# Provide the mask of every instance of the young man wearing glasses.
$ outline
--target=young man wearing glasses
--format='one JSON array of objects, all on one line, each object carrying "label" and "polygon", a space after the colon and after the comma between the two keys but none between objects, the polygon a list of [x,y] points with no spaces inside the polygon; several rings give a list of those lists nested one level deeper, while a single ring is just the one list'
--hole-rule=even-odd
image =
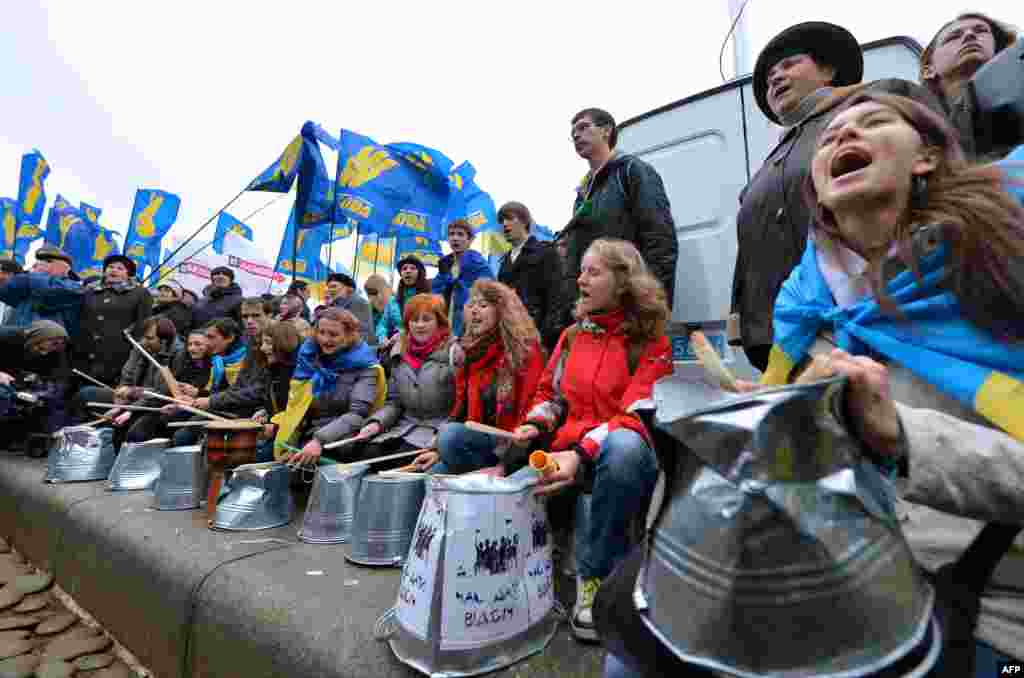
[{"label": "young man wearing glasses", "polygon": [[579,275],[582,255],[593,241],[602,237],[620,238],[631,242],[638,248],[651,272],[663,285],[671,309],[675,284],[675,270],[678,248],[671,208],[661,177],[650,164],[630,154],[616,151],[617,131],[614,119],[608,112],[598,108],[586,108],[571,119],[571,139],[577,154],[588,162],[589,169],[577,188],[572,218],[564,230],[566,252],[563,287],[556,313],[563,328],[572,323],[571,308],[577,296],[576,280]]}]

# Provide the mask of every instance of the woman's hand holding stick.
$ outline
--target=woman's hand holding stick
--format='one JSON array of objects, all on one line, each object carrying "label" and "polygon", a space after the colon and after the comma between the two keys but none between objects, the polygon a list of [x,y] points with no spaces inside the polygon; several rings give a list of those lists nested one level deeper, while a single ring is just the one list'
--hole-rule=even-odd
[{"label": "woman's hand holding stick", "polygon": [[162,365],[145,350],[131,335],[126,328],[123,333],[126,338],[143,356],[147,358],[150,362],[159,372],[167,385],[171,395],[177,398],[181,395],[178,383],[171,372],[170,369]]},{"label": "woman's hand holding stick", "polygon": [[182,409],[191,413],[214,420],[221,421],[231,421],[228,418],[213,414],[200,409],[195,408],[180,400],[150,391],[145,391],[145,395],[175,404]]}]

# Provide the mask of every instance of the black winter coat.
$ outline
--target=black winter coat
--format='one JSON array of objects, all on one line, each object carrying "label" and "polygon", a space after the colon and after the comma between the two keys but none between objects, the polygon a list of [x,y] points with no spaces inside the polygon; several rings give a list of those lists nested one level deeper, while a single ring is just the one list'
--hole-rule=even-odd
[{"label": "black winter coat", "polygon": [[232,283],[226,288],[210,287],[203,298],[192,307],[192,327],[201,328],[214,319],[225,317],[240,322],[239,310],[243,296],[242,290],[237,283]]},{"label": "black winter coat", "polygon": [[122,333],[127,328],[137,340],[142,334],[142,324],[151,314],[154,299],[146,288],[136,283],[120,290],[98,284],[90,285],[84,293],[78,335],[74,340],[75,363],[80,370],[107,384],[118,383],[122,370],[130,355],[132,347]]},{"label": "black winter coat", "polygon": [[635,244],[652,273],[663,284],[670,308],[673,301],[678,244],[670,204],[660,175],[650,164],[630,154],[617,153],[599,170],[590,183],[590,190],[581,192],[574,203],[574,215],[564,230],[567,253],[557,314],[559,331],[572,323],[571,310],[577,296],[576,280],[579,276],[582,257],[591,243],[601,237],[621,238]]},{"label": "black winter coat", "polygon": [[515,262],[511,262],[511,253],[507,253],[502,257],[498,277],[499,281],[515,290],[527,309],[541,335],[543,343],[549,352],[553,350],[559,338],[561,329],[560,324],[553,316],[553,310],[557,305],[562,276],[561,271],[561,260],[553,245],[541,242],[531,235],[523,245],[520,253]]},{"label": "black winter coat", "polygon": [[161,315],[171,320],[174,324],[178,335],[185,339],[192,328],[192,321],[193,313],[192,309],[183,302],[176,300],[166,304],[157,304],[152,307],[152,316]]},{"label": "black winter coat", "polygon": [[732,312],[740,315],[742,342],[745,348],[771,345],[773,336],[772,311],[780,288],[802,256],[814,213],[804,200],[803,189],[809,175],[811,161],[820,133],[830,120],[836,107],[852,94],[867,89],[878,90],[903,96],[911,96],[941,113],[941,106],[931,93],[916,84],[901,79],[888,79],[857,86],[838,88],[799,124],[786,130],[777,146],[769,153],[762,166],[741,193],[737,225],[738,251],[733,283]]}]

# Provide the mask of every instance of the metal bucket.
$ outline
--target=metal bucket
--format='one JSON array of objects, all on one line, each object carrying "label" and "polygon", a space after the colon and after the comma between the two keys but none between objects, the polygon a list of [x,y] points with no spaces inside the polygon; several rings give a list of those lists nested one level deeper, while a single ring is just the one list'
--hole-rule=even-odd
[{"label": "metal bucket", "polygon": [[478,473],[464,476],[431,476],[411,547],[402,573],[396,607],[377,624],[376,636],[386,636],[397,659],[429,676],[470,676],[500,669],[544,650],[556,632],[560,620],[553,588],[552,542],[545,501],[533,494],[537,473],[526,468],[508,478],[493,478]]},{"label": "metal bucket", "polygon": [[356,564],[375,566],[400,566],[407,556],[425,492],[424,476],[408,474],[366,476],[362,481],[351,534],[351,552],[345,558]]},{"label": "metal bucket", "polygon": [[108,478],[108,489],[115,491],[141,490],[150,489],[156,481],[160,473],[160,459],[167,447],[170,439],[162,438],[136,443],[125,443],[122,447]]},{"label": "metal bucket", "polygon": [[236,467],[228,483],[228,492],[218,501],[211,527],[231,531],[251,531],[275,528],[290,523],[294,510],[294,502],[290,487],[290,473],[286,464],[277,462],[249,464]]},{"label": "metal bucket", "polygon": [[867,676],[907,656],[923,642],[930,625],[934,592],[916,568],[893,511],[892,501],[875,466],[861,460],[859,446],[844,430],[833,412],[842,411],[843,379],[726,398],[719,404],[703,402],[690,412],[681,411],[690,394],[685,384],[661,382],[655,387],[659,426],[680,443],[673,496],[657,520],[633,596],[643,624],[683,661],[737,676],[774,675],[799,676],[826,675]]},{"label": "metal bucket", "polygon": [[47,471],[43,481],[51,483],[106,480],[115,462],[116,453],[113,444],[113,430],[109,428],[99,429],[84,426],[64,427],[54,434],[55,440],[49,452]]},{"label": "metal bucket", "polygon": [[362,478],[370,468],[365,465],[344,466],[340,465],[329,465],[318,468],[300,530],[297,535],[301,541],[310,543],[331,544],[344,543],[349,539]]},{"label": "metal bucket", "polygon": [[159,458],[160,473],[152,489],[155,495],[155,507],[159,510],[187,510],[199,508],[202,500],[205,496],[207,487],[207,470],[202,445],[190,445],[177,447],[167,448]]}]

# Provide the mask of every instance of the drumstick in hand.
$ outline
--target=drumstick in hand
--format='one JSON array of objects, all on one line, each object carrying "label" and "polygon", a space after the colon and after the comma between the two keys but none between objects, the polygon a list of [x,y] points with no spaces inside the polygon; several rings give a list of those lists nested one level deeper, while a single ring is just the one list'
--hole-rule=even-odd
[{"label": "drumstick in hand", "polygon": [[516,439],[516,434],[509,431],[473,421],[467,421],[465,424],[466,428],[477,432],[490,434],[496,437],[514,440]]},{"label": "drumstick in hand", "polygon": [[115,389],[84,373],[76,369],[72,369],[72,372],[96,385],[100,387],[111,391],[115,391]]},{"label": "drumstick in hand", "polygon": [[690,342],[696,356],[708,375],[720,386],[725,389],[736,392],[739,388],[735,378],[722,362],[717,352],[700,330],[691,333]]},{"label": "drumstick in hand", "polygon": [[154,368],[156,368],[164,380],[172,396],[177,398],[181,395],[178,383],[168,367],[162,365],[145,350],[131,335],[126,328],[123,333],[127,340],[145,357],[150,361]]}]

